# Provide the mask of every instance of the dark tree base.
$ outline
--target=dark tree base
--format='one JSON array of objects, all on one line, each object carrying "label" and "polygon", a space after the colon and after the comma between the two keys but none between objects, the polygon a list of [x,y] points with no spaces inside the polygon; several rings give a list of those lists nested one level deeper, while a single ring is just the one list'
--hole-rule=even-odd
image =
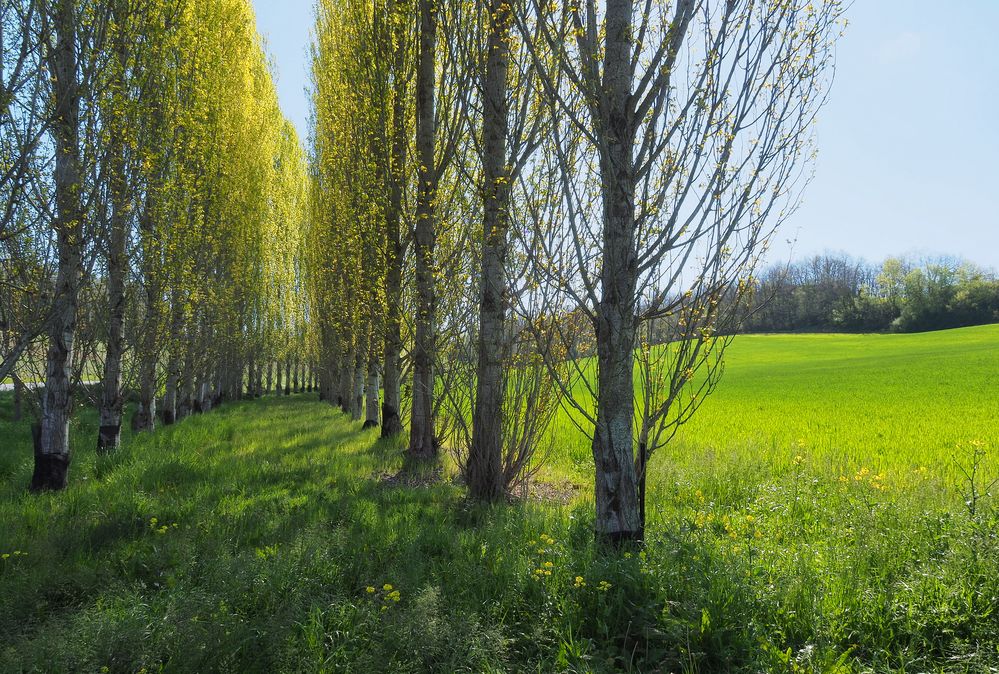
[{"label": "dark tree base", "polygon": [[67,486],[68,472],[70,457],[65,455],[42,454],[41,449],[41,424],[32,424],[32,436],[34,447],[34,470],[29,489],[33,493],[62,490]]},{"label": "dark tree base", "polygon": [[417,450],[411,446],[406,451],[407,457],[416,461],[430,461],[435,460],[439,457],[442,444],[440,438],[435,436],[432,440],[430,447],[425,446]]},{"label": "dark tree base", "polygon": [[379,426],[378,422],[369,419],[364,422],[362,429],[365,430]]},{"label": "dark tree base", "polygon": [[153,429],[153,420],[150,415],[146,412],[139,410],[134,413],[131,419],[131,427],[133,432],[149,431]]},{"label": "dark tree base", "polygon": [[164,410],[162,420],[164,425],[171,425],[176,422],[176,417],[174,412],[168,410]]},{"label": "dark tree base", "polygon": [[382,406],[382,426],[381,437],[391,437],[400,434],[403,430],[401,420],[397,409],[391,406],[384,404]]},{"label": "dark tree base", "polygon": [[119,423],[116,425],[102,425],[99,429],[97,447],[98,452],[109,452],[117,449],[120,443],[120,431],[121,427]]}]

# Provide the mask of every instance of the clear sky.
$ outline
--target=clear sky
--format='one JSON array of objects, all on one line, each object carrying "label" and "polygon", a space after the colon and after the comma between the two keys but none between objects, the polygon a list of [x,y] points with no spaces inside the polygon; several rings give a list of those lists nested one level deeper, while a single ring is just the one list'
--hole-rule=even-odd
[{"label": "clear sky", "polygon": [[[826,251],[842,251],[874,261],[896,253],[960,255],[983,265],[999,269],[999,38],[999,0],[855,0],[847,13],[851,24],[837,48],[837,72],[830,102],[822,112],[817,129],[819,152],[815,178],[806,191],[802,207],[780,233],[774,256],[785,257],[793,253],[784,240],[795,239],[794,258]],[[312,0],[254,0],[260,30],[275,61],[282,108],[306,139],[308,115],[308,50],[312,20]]]}]

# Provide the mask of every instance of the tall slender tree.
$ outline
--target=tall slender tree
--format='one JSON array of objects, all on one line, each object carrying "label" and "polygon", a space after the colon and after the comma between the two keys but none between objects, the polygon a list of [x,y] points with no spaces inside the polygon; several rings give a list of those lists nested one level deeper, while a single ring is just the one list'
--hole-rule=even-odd
[{"label": "tall slender tree", "polygon": [[437,129],[436,124],[436,57],[438,9],[437,0],[418,0],[419,22],[416,92],[416,121],[417,193],[414,236],[415,283],[416,291],[415,339],[412,353],[413,369],[412,404],[409,454],[416,458],[429,458],[437,455],[438,445],[434,427],[434,392],[435,384],[433,363],[436,346],[435,246],[436,242],[435,208],[437,195],[438,169],[436,158]]},{"label": "tall slender tree", "polygon": [[83,271],[84,221],[84,170],[80,144],[81,138],[80,83],[77,43],[78,31],[78,9],[74,0],[57,0],[47,7],[47,20],[51,22],[55,40],[47,59],[52,78],[53,115],[51,125],[55,148],[54,181],[56,212],[52,226],[56,236],[58,268],[48,335],[49,343],[46,359],[46,375],[41,424],[35,439],[35,464],[30,487],[34,491],[62,489],[66,486],[70,461],[69,426],[72,409],[71,383],[74,340],[76,336],[78,303]]}]

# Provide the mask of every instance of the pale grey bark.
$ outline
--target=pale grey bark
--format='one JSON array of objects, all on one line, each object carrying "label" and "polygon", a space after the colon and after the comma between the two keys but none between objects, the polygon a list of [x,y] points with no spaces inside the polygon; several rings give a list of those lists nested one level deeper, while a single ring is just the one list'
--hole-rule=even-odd
[{"label": "pale grey bark", "polygon": [[155,225],[154,203],[155,187],[150,185],[147,189],[147,194],[139,222],[140,236],[142,247],[142,270],[144,281],[144,315],[141,341],[137,356],[139,363],[138,371],[139,385],[138,408],[132,420],[132,428],[136,431],[154,431],[156,420],[157,370],[158,354],[157,343],[161,310],[160,287],[156,266],[159,249]]},{"label": "pale grey bark", "polygon": [[[108,140],[108,183],[111,211],[107,253],[108,329],[99,413],[100,422],[97,445],[98,451],[113,451],[119,447],[122,412],[124,404],[122,373],[122,361],[125,348],[124,330],[125,310],[125,283],[129,265],[126,255],[126,248],[133,208],[133,199],[128,178],[127,150],[118,120],[113,120]],[[125,80],[129,56],[129,45],[123,34],[119,34],[114,43],[114,77],[110,85],[115,96],[125,96]],[[122,4],[113,4],[112,15],[116,21],[126,20]]]},{"label": "pale grey bark", "polygon": [[177,403],[181,372],[181,361],[179,351],[180,333],[180,312],[175,298],[174,303],[172,326],[170,337],[170,347],[166,367],[166,379],[161,412],[163,425],[172,425],[177,419]]},{"label": "pale grey bark", "polygon": [[185,347],[183,362],[178,389],[177,412],[176,420],[184,419],[192,413],[193,405],[195,387],[195,375],[193,345],[188,342]]},{"label": "pale grey bark", "polygon": [[356,421],[360,420],[364,414],[365,404],[366,357],[363,349],[358,349],[353,366],[353,375],[351,397],[351,407],[350,411],[352,419]]},{"label": "pale grey bark", "polygon": [[[109,185],[112,209],[107,260],[108,310],[108,332],[99,413],[100,421],[97,445],[98,451],[111,451],[119,447],[122,410],[124,404],[122,389],[122,359],[124,351],[125,279],[128,263],[126,257],[127,229],[131,211],[131,203],[126,176],[126,164],[120,136],[113,134],[110,141],[110,168]],[[124,62],[124,54],[118,57]]]},{"label": "pale grey bark", "polygon": [[85,214],[82,200],[83,176],[80,146],[80,95],[77,74],[77,22],[75,2],[71,0],[57,0],[49,9],[55,34],[55,43],[48,57],[51,77],[54,114],[51,125],[55,144],[54,181],[56,212],[53,227],[56,233],[58,270],[54,291],[53,308],[48,330],[49,344],[46,360],[46,380],[40,428],[35,449],[35,466],[30,488],[34,491],[60,489],[66,487],[70,462],[69,423],[72,409],[71,374],[74,340],[76,336],[78,299],[82,275],[83,226]]}]

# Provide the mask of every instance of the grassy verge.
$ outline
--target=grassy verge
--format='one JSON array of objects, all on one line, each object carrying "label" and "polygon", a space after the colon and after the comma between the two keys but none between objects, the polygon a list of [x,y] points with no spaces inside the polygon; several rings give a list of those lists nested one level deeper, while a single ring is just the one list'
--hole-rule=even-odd
[{"label": "grassy verge", "polygon": [[[911,490],[888,487],[876,474],[857,472],[844,480],[804,457],[779,468],[718,456],[664,468],[657,472],[651,541],[645,550],[602,552],[591,543],[592,506],[584,497],[569,507],[532,503],[485,508],[468,505],[455,486],[395,487],[376,478],[402,469],[400,446],[364,431],[312,397],[300,396],[233,405],[132,440],[116,456],[103,460],[85,448],[77,452],[71,487],[62,495],[25,495],[31,465],[25,429],[0,421],[0,432],[13,440],[2,453],[3,479],[0,494],[0,574],[0,669],[7,671],[440,671],[933,671],[982,671],[999,663],[999,568],[994,511],[984,506],[972,517],[957,492],[930,473],[914,474]],[[92,419],[84,413],[75,432],[86,438]]]}]

